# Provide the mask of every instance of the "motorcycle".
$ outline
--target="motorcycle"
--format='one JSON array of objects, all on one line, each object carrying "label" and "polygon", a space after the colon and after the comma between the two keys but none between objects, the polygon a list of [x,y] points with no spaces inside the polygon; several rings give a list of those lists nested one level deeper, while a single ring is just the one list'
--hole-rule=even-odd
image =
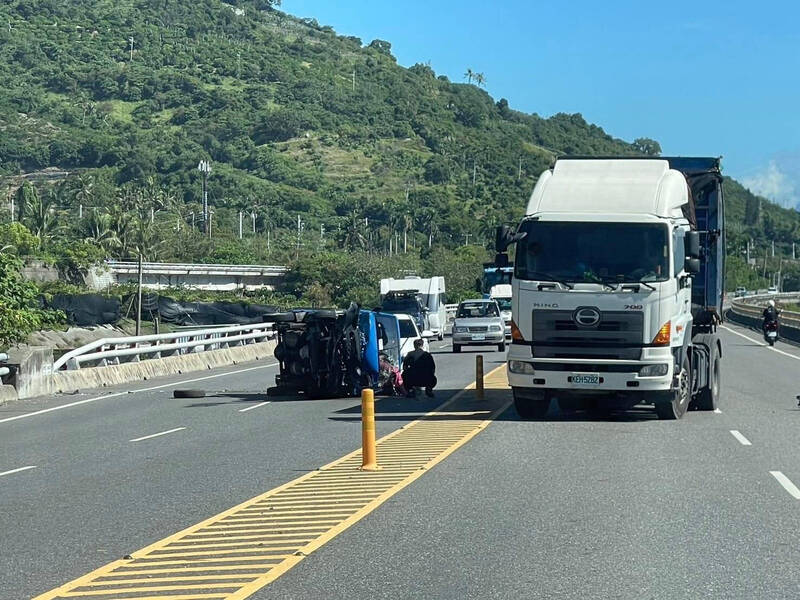
[{"label": "motorcycle", "polygon": [[764,324],[763,329],[764,340],[771,346],[775,346],[774,345],[778,338],[778,321],[769,321]]}]

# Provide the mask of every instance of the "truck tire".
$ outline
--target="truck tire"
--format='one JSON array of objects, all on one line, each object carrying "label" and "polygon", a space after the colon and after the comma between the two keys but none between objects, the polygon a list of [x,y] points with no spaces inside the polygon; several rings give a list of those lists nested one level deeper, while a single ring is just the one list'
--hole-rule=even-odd
[{"label": "truck tire", "polygon": [[549,410],[550,402],[550,395],[542,391],[538,393],[542,394],[537,398],[529,396],[525,397],[517,394],[516,390],[513,390],[514,402],[515,408],[519,416],[523,420],[536,420],[543,419]]},{"label": "truck tire", "polygon": [[684,353],[681,363],[681,367],[676,389],[664,393],[662,398],[657,399],[655,403],[655,410],[660,420],[676,420],[681,418],[685,413],[691,400],[692,380],[691,366],[689,360],[688,353]]},{"label": "truck tire", "polygon": [[453,344],[453,352],[456,353],[460,353],[461,351],[461,346],[456,344]]},{"label": "truck tire", "polygon": [[506,345],[504,340],[502,343],[498,344],[498,351],[501,352],[505,352],[506,350]]},{"label": "truck tire", "polygon": [[709,363],[708,386],[701,389],[698,394],[695,403],[697,410],[706,411],[712,411],[718,409],[721,384],[721,359],[716,339],[711,339],[709,346]]},{"label": "truck tire", "polygon": [[206,394],[204,390],[194,389],[175,389],[173,392],[173,397],[177,399],[191,399],[204,398]]}]

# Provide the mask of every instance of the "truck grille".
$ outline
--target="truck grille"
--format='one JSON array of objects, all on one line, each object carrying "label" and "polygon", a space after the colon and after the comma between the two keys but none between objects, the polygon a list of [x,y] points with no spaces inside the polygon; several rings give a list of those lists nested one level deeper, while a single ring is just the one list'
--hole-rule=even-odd
[{"label": "truck grille", "polygon": [[488,327],[484,326],[471,326],[467,328],[470,333],[479,333],[486,332],[488,331]]},{"label": "truck grille", "polygon": [[533,356],[537,358],[592,358],[638,360],[641,355],[641,349],[643,342],[643,314],[639,312],[613,311],[602,312],[600,322],[594,327],[581,327],[574,321],[572,311],[560,310],[533,310],[533,341],[532,348]]}]

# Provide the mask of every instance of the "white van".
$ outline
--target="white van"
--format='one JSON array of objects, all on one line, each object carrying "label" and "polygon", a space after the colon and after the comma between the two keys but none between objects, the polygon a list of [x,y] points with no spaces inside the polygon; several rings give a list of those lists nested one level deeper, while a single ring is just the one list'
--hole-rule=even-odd
[{"label": "white van", "polygon": [[425,310],[424,329],[431,332],[439,341],[443,339],[447,320],[445,290],[445,281],[444,277],[421,278],[417,276],[407,276],[401,279],[388,278],[380,280],[380,294],[382,302],[389,292],[395,291],[414,291],[418,297]]}]

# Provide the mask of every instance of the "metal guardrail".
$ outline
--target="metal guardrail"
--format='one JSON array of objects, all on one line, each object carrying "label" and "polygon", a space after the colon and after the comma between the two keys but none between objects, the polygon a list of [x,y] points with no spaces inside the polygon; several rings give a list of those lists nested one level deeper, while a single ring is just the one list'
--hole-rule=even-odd
[{"label": "metal guardrail", "polygon": [[[288,268],[284,266],[213,264],[156,263],[145,262],[142,265],[143,273],[150,275],[217,275],[240,276],[282,276],[288,272]],[[138,274],[138,262],[107,260],[106,265],[113,273]]]},{"label": "metal guardrail", "polygon": [[137,362],[144,357],[159,358],[165,355],[176,355],[213,350],[251,343],[263,342],[275,336],[272,323],[255,324],[201,329],[191,331],[139,336],[108,338],[101,339],[66,353],[53,363],[53,372],[63,369],[78,370],[85,363],[97,363],[91,366],[119,365],[123,362]]},{"label": "metal guardrail", "polygon": [[[800,293],[783,293],[781,294],[765,294],[741,297],[737,299],[733,299],[731,303],[731,311],[736,315],[752,319],[762,319],[763,307],[757,304],[769,300],[795,300],[800,298]],[[796,312],[783,310],[781,311],[780,322],[781,327],[788,327],[794,329],[800,329],[800,313]]]}]

